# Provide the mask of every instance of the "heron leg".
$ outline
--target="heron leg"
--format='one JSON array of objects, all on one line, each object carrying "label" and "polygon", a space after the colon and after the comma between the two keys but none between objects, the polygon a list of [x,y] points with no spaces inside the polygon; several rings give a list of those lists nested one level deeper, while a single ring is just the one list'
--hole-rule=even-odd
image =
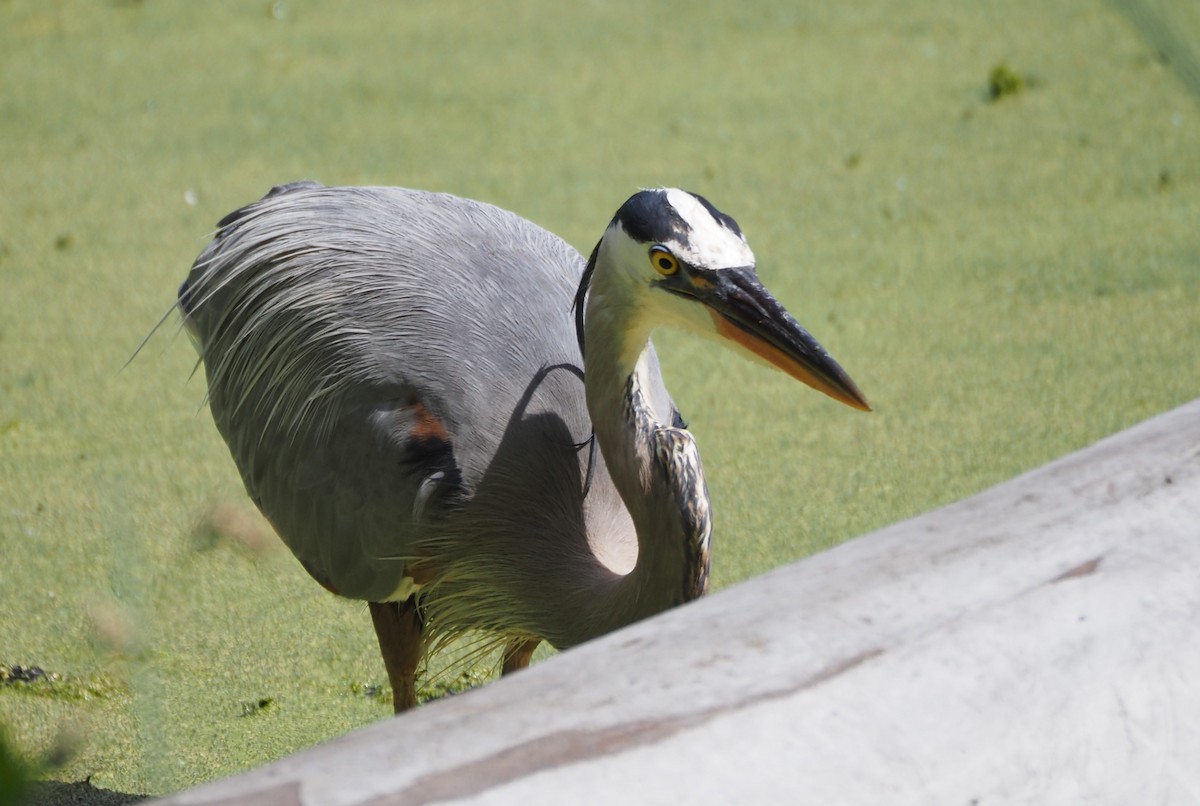
[{"label": "heron leg", "polygon": [[380,648],[393,692],[394,713],[399,713],[416,706],[416,671],[422,652],[423,621],[414,597],[402,602],[370,602],[369,607]]},{"label": "heron leg", "polygon": [[537,638],[513,638],[508,641],[505,650],[502,668],[502,676],[525,668],[530,664],[532,657],[541,640]]}]

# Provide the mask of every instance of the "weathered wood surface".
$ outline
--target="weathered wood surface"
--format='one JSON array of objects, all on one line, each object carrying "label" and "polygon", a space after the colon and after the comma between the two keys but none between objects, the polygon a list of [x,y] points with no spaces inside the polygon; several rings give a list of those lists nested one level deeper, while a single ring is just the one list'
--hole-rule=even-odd
[{"label": "weathered wood surface", "polygon": [[173,796],[172,804],[405,804],[458,799],[494,803],[672,803],[953,804],[1200,803],[1200,405],[1199,400],[965,501],[885,529],[576,649],[518,675],[365,729],[256,770]]}]

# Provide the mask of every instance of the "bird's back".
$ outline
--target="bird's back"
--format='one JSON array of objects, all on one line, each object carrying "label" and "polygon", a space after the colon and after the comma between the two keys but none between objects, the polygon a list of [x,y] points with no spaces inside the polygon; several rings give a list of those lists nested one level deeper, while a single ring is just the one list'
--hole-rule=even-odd
[{"label": "bird's back", "polygon": [[[582,531],[582,491],[589,452],[576,446],[590,436],[579,355],[570,310],[584,260],[561,239],[509,212],[451,196],[393,188],[327,188],[310,182],[282,187],[222,220],[218,234],[197,260],[180,292],[180,307],[200,346],[209,382],[210,407],[252,497],[315,578],[343,595],[372,600],[393,597],[404,576],[420,568],[417,558],[452,555],[466,527],[443,528],[462,512],[482,507],[471,530],[492,516],[504,539],[517,540],[521,517],[542,518],[548,534],[571,523]],[[535,495],[540,505],[565,512],[529,513]]]}]

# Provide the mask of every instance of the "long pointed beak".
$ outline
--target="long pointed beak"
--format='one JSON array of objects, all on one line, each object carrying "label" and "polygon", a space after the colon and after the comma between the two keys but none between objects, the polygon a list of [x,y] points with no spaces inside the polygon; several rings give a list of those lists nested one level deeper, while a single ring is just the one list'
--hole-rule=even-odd
[{"label": "long pointed beak", "polygon": [[719,334],[796,379],[836,400],[859,410],[871,411],[870,403],[851,378],[816,339],[775,299],[759,280],[753,268],[730,268],[713,271],[698,271],[688,278],[680,279],[691,288],[676,291],[706,304]]}]

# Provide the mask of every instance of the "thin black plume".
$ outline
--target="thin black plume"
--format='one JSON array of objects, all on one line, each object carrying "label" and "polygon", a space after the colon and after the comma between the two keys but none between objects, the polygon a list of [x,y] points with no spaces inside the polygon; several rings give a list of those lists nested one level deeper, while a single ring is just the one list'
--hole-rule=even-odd
[{"label": "thin black plume", "polygon": [[573,305],[577,338],[582,359],[585,355],[584,314],[586,297],[590,286],[591,279],[595,269],[600,245],[598,241],[588,260],[575,295]]}]

